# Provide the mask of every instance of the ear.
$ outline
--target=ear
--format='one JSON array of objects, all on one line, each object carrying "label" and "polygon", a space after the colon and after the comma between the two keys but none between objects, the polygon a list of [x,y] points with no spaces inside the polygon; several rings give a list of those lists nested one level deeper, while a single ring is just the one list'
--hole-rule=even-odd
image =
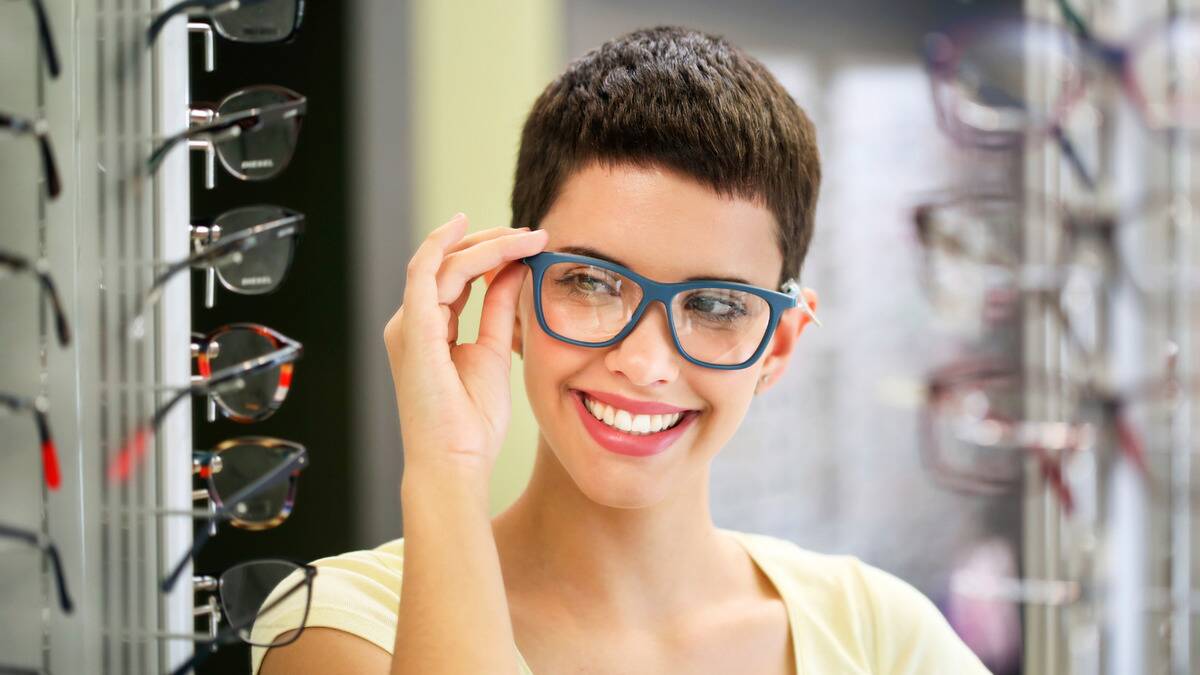
[{"label": "ear", "polygon": [[[800,335],[812,321],[810,314],[799,306],[787,310],[782,314],[775,332],[764,356],[762,365],[760,385],[756,391],[761,392],[778,380],[789,364]],[[813,314],[816,312],[819,300],[817,293],[813,289],[805,288],[802,292],[801,302],[806,301]]]}]

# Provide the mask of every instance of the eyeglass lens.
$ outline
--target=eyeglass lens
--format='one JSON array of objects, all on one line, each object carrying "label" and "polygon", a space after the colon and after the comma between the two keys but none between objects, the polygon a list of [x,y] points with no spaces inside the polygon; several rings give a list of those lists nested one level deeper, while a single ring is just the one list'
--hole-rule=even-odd
[{"label": "eyeglass lens", "polygon": [[275,42],[287,39],[294,30],[298,11],[298,0],[260,0],[262,1],[241,4],[236,10],[217,13],[211,19],[218,33],[227,39],[239,42],[254,43],[264,43]]},{"label": "eyeglass lens", "polygon": [[[275,176],[285,168],[293,156],[298,138],[302,116],[298,113],[280,120],[267,120],[259,116],[246,119],[242,133],[229,139],[217,141],[215,145],[221,161],[229,172],[245,180],[264,180]],[[217,111],[217,118],[254,109],[280,105],[295,100],[286,90],[272,87],[252,87],[237,93],[223,101]]]},{"label": "eyeglass lens", "polygon": [[[256,560],[235,565],[221,575],[220,584],[221,601],[230,625],[242,640],[257,646],[272,646],[285,643],[295,638],[287,632],[300,628],[306,616],[310,586],[305,570],[294,563],[281,560]],[[269,625],[273,629],[262,633],[263,637],[256,638],[253,633],[255,624]],[[298,605],[303,611],[296,612]]]},{"label": "eyeglass lens", "polygon": [[[243,381],[243,386],[230,391],[214,394],[222,406],[235,415],[256,419],[261,418],[269,411],[277,407],[287,390],[288,383],[283,381],[282,370],[290,364],[281,364],[242,374],[238,377]],[[214,336],[211,341],[216,346],[207,358],[211,372],[221,371],[259,358],[279,349],[280,345],[273,337],[248,328],[234,328]]]},{"label": "eyeglass lens", "polygon": [[258,490],[235,503],[227,503],[228,500],[290,460],[295,450],[286,446],[270,446],[259,444],[243,443],[224,448],[219,453],[219,469],[214,469],[209,477],[210,484],[223,505],[235,520],[235,524],[250,527],[271,524],[290,508],[291,484],[288,480],[277,481]]},{"label": "eyeglass lens", "polygon": [[[540,300],[544,317],[551,330],[563,337],[585,343],[601,343],[614,337],[624,329],[643,297],[643,290],[636,281],[610,269],[572,262],[560,262],[548,266],[542,279]],[[765,299],[752,293],[726,288],[696,288],[679,292],[672,300],[671,312],[674,332],[686,354],[699,361],[716,365],[737,365],[749,359],[761,344],[770,322],[771,310]]]},{"label": "eyeglass lens", "polygon": [[[221,260],[215,265],[218,277],[226,288],[237,293],[252,295],[264,294],[274,291],[284,279],[292,261],[296,239],[289,233],[280,234],[269,232],[253,246],[243,249],[240,256],[229,256]],[[239,208],[226,212],[213,221],[214,226],[218,228],[222,238],[232,236],[251,228],[285,218],[293,214],[280,207],[264,205]]]},{"label": "eyeglass lens", "polygon": [[[1106,65],[1101,57],[1088,58],[1090,49],[1105,48],[1082,40],[1060,26],[1036,21],[1005,21],[974,33],[957,48],[962,50],[954,72],[955,86],[968,104],[955,112],[970,124],[973,110],[991,125],[997,124],[1010,131],[1050,128],[1057,124],[1073,98],[1079,95],[1084,82],[1097,76]],[[1163,24],[1154,37],[1133,45],[1128,53],[1128,79],[1126,86],[1131,88],[1150,128],[1200,129],[1200,95],[1194,87],[1178,86],[1190,64],[1200,63],[1200,18],[1182,17]],[[1056,89],[1044,97],[1029,98],[1028,74],[1037,70],[1033,64],[1062,64],[1062,75],[1056,80]]]}]

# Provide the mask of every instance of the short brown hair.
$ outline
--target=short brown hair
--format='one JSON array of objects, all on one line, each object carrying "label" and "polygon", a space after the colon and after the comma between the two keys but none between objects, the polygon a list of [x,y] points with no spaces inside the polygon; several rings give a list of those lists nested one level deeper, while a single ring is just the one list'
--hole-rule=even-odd
[{"label": "short brown hair", "polygon": [[813,123],[788,93],[760,62],[719,36],[672,26],[639,30],[611,40],[569,64],[565,72],[547,86],[534,105],[523,127],[512,195],[513,227],[538,227],[570,174],[589,164],[659,166],[683,173],[720,194],[764,203],[779,223],[777,238],[784,259],[780,282],[798,275],[811,240],[821,171]]}]

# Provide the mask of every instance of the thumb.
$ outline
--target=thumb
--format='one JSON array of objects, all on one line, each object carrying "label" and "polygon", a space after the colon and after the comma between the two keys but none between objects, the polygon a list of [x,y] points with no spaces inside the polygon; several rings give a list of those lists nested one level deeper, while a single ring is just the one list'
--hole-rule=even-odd
[{"label": "thumb", "polygon": [[484,299],[480,327],[476,344],[486,347],[502,357],[509,363],[514,319],[518,297],[529,268],[523,263],[514,261],[505,266],[494,278],[487,289]]}]

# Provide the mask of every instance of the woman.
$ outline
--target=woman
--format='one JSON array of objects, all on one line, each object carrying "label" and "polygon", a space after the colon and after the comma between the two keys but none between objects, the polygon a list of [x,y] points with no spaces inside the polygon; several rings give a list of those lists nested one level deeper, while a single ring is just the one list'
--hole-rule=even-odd
[{"label": "woman", "polygon": [[[467,219],[461,213],[428,235],[409,263],[404,301],[384,332],[395,384],[405,460],[401,491],[405,538],[320,561],[305,630],[289,645],[254,652],[255,671],[264,673],[721,673],[986,673],[929,601],[905,582],[851,558],[806,552],[787,541],[714,527],[708,511],[710,461],[739,427],[752,400],[781,377],[804,328],[815,319],[816,293],[795,283],[811,237],[820,170],[812,122],[761,64],[720,38],[670,26],[623,35],[571,64],[540,96],[524,126],[513,194],[514,228],[493,228],[466,235]],[[490,519],[486,487],[510,417],[510,351],[523,356],[525,389],[540,429],[533,475],[518,501]],[[457,320],[477,277],[489,281],[477,342],[457,344]],[[254,626],[255,639],[274,636],[299,623],[302,605]]]}]

